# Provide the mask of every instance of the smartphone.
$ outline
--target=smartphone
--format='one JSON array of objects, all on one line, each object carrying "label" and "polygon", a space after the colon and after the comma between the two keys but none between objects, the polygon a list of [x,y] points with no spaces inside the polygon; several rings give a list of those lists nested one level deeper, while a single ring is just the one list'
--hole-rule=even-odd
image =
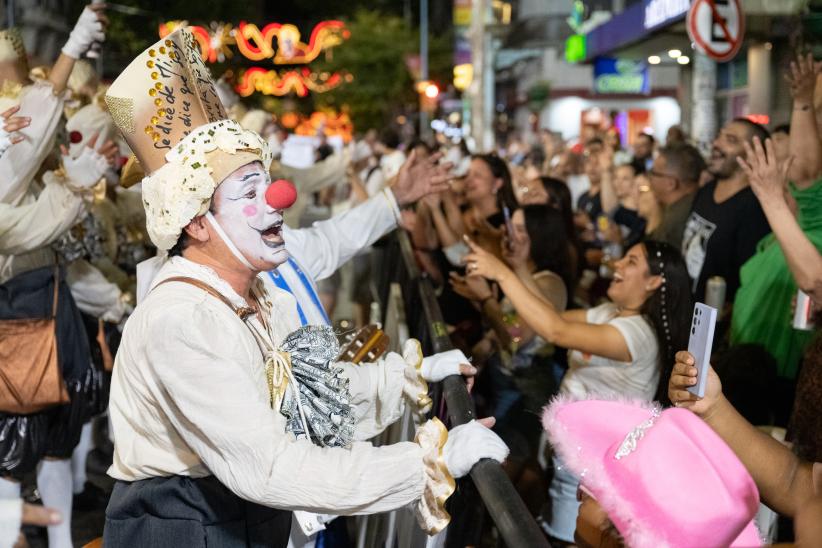
[{"label": "smartphone", "polygon": [[693,356],[697,370],[697,383],[686,390],[701,398],[704,397],[707,379],[707,373],[710,363],[717,313],[716,309],[701,303],[697,303],[694,308],[691,330],[688,347],[688,352]]},{"label": "smartphone", "polygon": [[510,252],[513,248],[513,239],[515,236],[514,229],[511,217],[511,212],[507,205],[503,205],[502,209],[503,213],[504,219],[507,235],[507,247]]}]

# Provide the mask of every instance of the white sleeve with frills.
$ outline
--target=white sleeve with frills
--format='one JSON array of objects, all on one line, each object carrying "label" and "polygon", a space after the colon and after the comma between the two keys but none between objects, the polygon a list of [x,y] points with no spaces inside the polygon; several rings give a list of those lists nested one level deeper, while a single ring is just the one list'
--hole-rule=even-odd
[{"label": "white sleeve with frills", "polygon": [[419,500],[426,485],[426,470],[423,461],[424,452],[417,443],[402,443],[381,447],[355,441],[350,448],[321,448],[306,440],[297,440],[284,432],[284,417],[270,408],[262,374],[253,368],[253,347],[241,343],[249,336],[222,303],[187,303],[165,307],[148,322],[144,342],[145,361],[158,381],[154,396],[175,430],[216,478],[241,498],[271,507],[341,515],[387,511]]},{"label": "white sleeve with frills", "polygon": [[63,113],[64,95],[55,95],[53,88],[48,82],[37,82],[24,91],[19,104],[20,109],[16,115],[31,117],[30,126],[17,131],[24,139],[10,148],[0,159],[0,203],[18,204],[36,175],[47,155],[51,152],[54,145],[54,138]]},{"label": "white sleeve with frills", "polygon": [[284,236],[286,248],[315,282],[327,278],[358,253],[364,250],[398,225],[399,209],[392,192],[386,189],[356,207],[327,220],[318,222],[309,228],[301,229],[293,229],[285,227]]},{"label": "white sleeve with frills", "polygon": [[0,255],[18,255],[38,249],[53,242],[81,219],[86,210],[86,203],[82,197],[75,194],[58,181],[50,172],[43,177],[46,184],[44,189],[33,203],[15,206],[0,203]]},{"label": "white sleeve with frills", "polygon": [[349,379],[349,388],[357,420],[355,435],[356,440],[372,439],[403,416],[406,404],[410,404],[413,411],[418,417],[429,410],[431,406],[427,383],[421,375],[422,352],[418,341],[412,339],[406,342],[402,355],[392,352],[375,363],[365,363],[358,365],[345,362],[343,376]]}]

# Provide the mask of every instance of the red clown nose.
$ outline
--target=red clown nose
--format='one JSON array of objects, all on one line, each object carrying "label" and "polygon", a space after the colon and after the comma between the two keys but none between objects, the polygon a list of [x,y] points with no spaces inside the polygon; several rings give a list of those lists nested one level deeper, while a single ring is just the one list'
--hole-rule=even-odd
[{"label": "red clown nose", "polygon": [[297,198],[297,192],[295,186],[290,181],[283,179],[279,179],[270,184],[265,194],[266,202],[271,208],[281,210],[287,209],[293,205]]}]

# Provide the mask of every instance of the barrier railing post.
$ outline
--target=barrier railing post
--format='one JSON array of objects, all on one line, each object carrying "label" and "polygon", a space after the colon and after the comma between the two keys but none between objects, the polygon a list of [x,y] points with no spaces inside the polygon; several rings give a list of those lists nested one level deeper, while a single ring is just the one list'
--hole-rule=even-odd
[{"label": "barrier railing post", "polygon": [[[398,230],[387,245],[375,258],[376,271],[382,284],[392,278],[401,283],[406,305],[407,323],[412,329],[419,325],[425,326],[420,332],[411,333],[436,352],[443,352],[453,348],[430,280],[421,276],[416,263],[409,237],[404,231]],[[475,465],[470,474],[488,512],[494,521],[506,545],[512,548],[549,548],[549,543],[522,500],[502,467],[494,461],[485,459]],[[452,425],[464,424],[475,418],[474,405],[462,379],[456,375],[442,380],[441,391],[446,403],[448,419]],[[385,288],[380,287],[380,299]]]}]

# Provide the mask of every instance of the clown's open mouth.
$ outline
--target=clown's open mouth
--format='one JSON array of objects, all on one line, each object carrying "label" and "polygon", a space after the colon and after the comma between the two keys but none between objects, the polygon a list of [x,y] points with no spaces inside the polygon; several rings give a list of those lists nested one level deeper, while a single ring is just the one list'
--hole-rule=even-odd
[{"label": "clown's open mouth", "polygon": [[266,246],[273,248],[279,247],[283,245],[284,241],[282,237],[282,221],[278,221],[264,229],[256,229],[260,234],[262,239]]}]

